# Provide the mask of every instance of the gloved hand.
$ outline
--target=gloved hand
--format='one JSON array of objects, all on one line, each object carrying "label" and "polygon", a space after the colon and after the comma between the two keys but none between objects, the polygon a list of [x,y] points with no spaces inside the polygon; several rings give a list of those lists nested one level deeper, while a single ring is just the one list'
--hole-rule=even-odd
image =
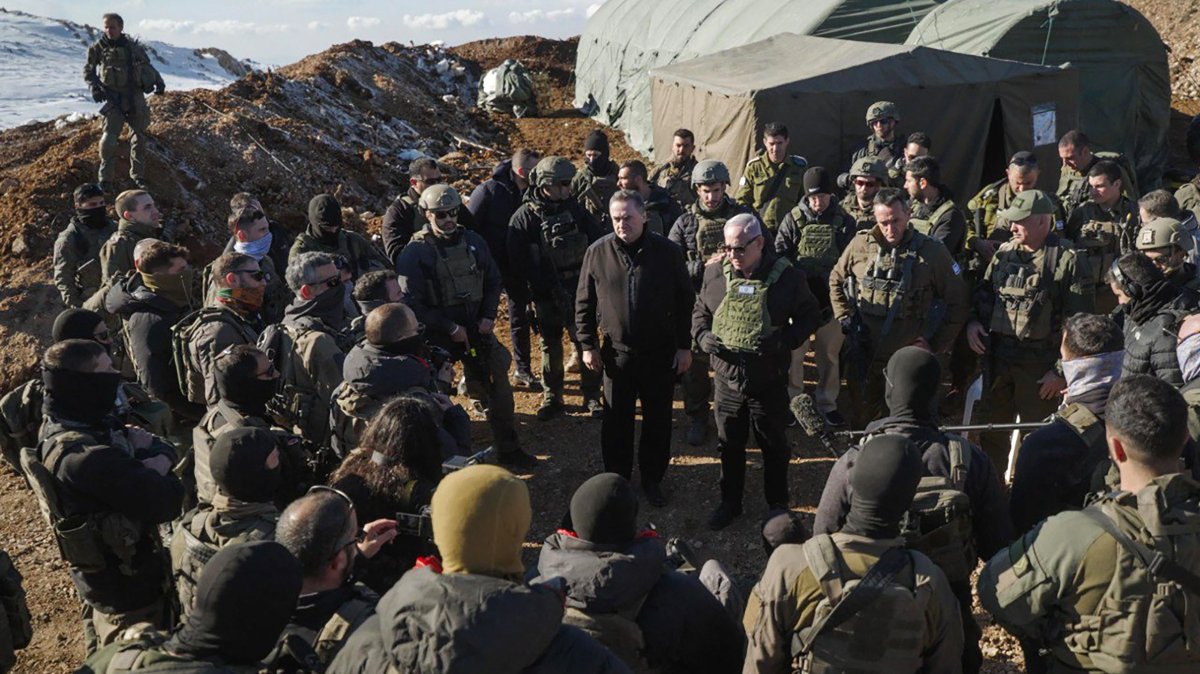
[{"label": "gloved hand", "polygon": [[165,90],[165,84],[160,82],[155,84],[154,92],[156,95],[160,95],[164,94]]},{"label": "gloved hand", "polygon": [[699,348],[705,353],[711,355],[716,355],[723,351],[725,348],[719,337],[709,330],[699,341]]},{"label": "gloved hand", "polygon": [[107,100],[107,96],[103,87],[99,86],[93,86],[91,89],[91,94],[94,102],[98,103],[102,103]]}]

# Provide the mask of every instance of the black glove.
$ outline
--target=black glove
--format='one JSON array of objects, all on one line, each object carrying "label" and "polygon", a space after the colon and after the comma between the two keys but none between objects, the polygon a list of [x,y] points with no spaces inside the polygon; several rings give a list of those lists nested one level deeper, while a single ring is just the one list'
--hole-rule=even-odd
[{"label": "black glove", "polygon": [[164,94],[165,90],[165,84],[160,82],[155,84],[154,91],[155,95],[160,95]]},{"label": "black glove", "polygon": [[100,86],[93,86],[91,89],[91,94],[94,102],[99,103],[105,102],[107,99],[106,91]]},{"label": "black glove", "polygon": [[699,341],[699,346],[702,352],[711,355],[717,355],[722,352],[725,348],[719,337],[711,331],[705,333]]}]

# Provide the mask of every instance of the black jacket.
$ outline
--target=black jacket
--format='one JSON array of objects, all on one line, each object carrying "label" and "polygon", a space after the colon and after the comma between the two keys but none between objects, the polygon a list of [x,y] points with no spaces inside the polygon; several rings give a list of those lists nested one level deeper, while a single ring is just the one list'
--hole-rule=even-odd
[{"label": "black jacket", "polygon": [[[682,212],[670,227],[668,238],[682,248],[685,253],[689,274],[693,282],[694,289],[698,291],[704,276],[705,260],[701,258],[698,248],[697,233],[699,222],[696,212],[701,208],[699,200]],[[727,195],[716,212],[716,216],[727,220],[735,215],[753,212],[749,207],[739,204]],[[770,244],[774,242],[769,230],[765,230],[764,235]]]},{"label": "black jacket", "polygon": [[364,341],[351,349],[347,354],[343,363],[343,378],[345,382],[364,387],[364,392],[371,396],[389,397],[397,395],[411,388],[419,387],[435,391],[434,374],[427,363],[415,356],[407,356],[391,354],[376,346]]},{"label": "black jacket", "polygon": [[[413,235],[427,223],[424,213],[416,205],[419,201],[420,194],[410,187],[405,194],[395,199],[385,211],[381,234],[386,255],[395,265],[403,249],[409,242]],[[458,224],[468,228],[474,228],[474,219],[471,211],[467,208],[460,208],[458,214]]]},{"label": "black jacket", "polygon": [[[713,371],[731,386],[745,391],[756,390],[761,386],[776,383],[787,376],[791,361],[791,351],[807,340],[822,323],[822,313],[808,286],[804,273],[789,267],[767,291],[767,306],[771,324],[777,329],[764,342],[761,353],[750,354],[734,353],[724,349],[710,354]],[[726,283],[722,262],[705,266],[702,286],[697,296],[692,315],[692,335],[697,344],[703,344],[705,336],[712,331],[714,315],[726,295]],[[765,280],[777,258],[769,244],[764,248],[762,260],[752,275],[754,279]]]},{"label": "black jacket", "polygon": [[[638,606],[634,619],[641,631],[645,645],[641,654],[649,666],[658,672],[739,672],[743,655],[743,630],[697,577],[666,569],[664,543],[656,537],[635,539],[624,546],[594,544],[565,533],[555,533],[545,540],[537,565],[539,579],[562,578],[567,584],[567,606],[589,615],[601,615],[630,610]],[[604,633],[597,637],[606,642]]]},{"label": "black jacket", "polygon": [[474,222],[474,229],[484,238],[501,272],[506,274],[509,269],[507,250],[507,233],[510,221],[522,202],[522,192],[515,182],[512,171],[512,160],[508,159],[501,162],[494,167],[491,178],[477,186],[471,194],[466,206]]},{"label": "black jacket", "polygon": [[126,346],[131,354],[139,383],[154,397],[167,404],[177,417],[192,422],[198,421],[205,412],[204,406],[191,402],[183,395],[174,363],[171,328],[190,311],[188,307],[181,307],[147,289],[136,272],[132,272],[109,290],[106,300],[106,307],[109,312],[120,317],[125,323],[127,338]]},{"label": "black jacket", "polygon": [[605,335],[605,343],[622,352],[672,354],[676,349],[690,349],[690,311],[694,303],[694,296],[681,249],[662,235],[645,232],[634,247],[626,246],[613,234],[608,234],[590,246],[585,256],[576,295],[576,323],[579,342],[584,349],[597,349],[600,345],[600,332]]},{"label": "black jacket", "polygon": [[672,197],[670,192],[660,186],[652,184],[649,187],[650,193],[645,203],[647,213],[655,215],[662,222],[663,230],[657,233],[667,237],[675,221],[683,214],[683,210],[679,203]]},{"label": "black jacket", "polygon": [[1011,519],[1017,532],[1027,532],[1044,519],[1064,511],[1082,509],[1098,467],[1107,457],[1107,449],[1091,448],[1069,424],[1056,416],[1049,424],[1030,433],[1022,442],[1014,469],[1010,500]]},{"label": "black jacket", "polygon": [[1122,366],[1122,377],[1138,374],[1148,374],[1164,380],[1178,388],[1184,384],[1176,353],[1177,337],[1179,325],[1186,316],[1196,311],[1200,298],[1192,291],[1178,288],[1165,281],[1158,286],[1162,290],[1149,298],[1132,301],[1124,305],[1125,321],[1123,327],[1126,353]]},{"label": "black jacket", "polygon": [[[526,285],[529,289],[531,299],[542,302],[554,300],[560,282],[549,258],[543,255],[543,239],[540,227],[544,221],[543,214],[557,214],[569,209],[574,220],[591,243],[600,238],[601,232],[597,221],[572,197],[558,204],[542,198],[535,187],[531,187],[524,195],[524,201],[512,217],[507,236],[507,249],[512,272],[517,281]],[[569,297],[576,288],[563,288]]]},{"label": "black jacket", "polygon": [[[412,242],[404,248],[397,262],[400,288],[406,304],[411,307],[420,322],[437,335],[445,336],[454,330],[454,325],[461,325],[473,334],[480,319],[495,319],[502,287],[499,271],[486,243],[478,233],[464,229],[460,227],[449,240],[430,233],[418,242]],[[476,266],[483,274],[483,300],[477,305],[466,304],[444,308],[437,305],[435,298],[430,296],[430,284],[436,285],[439,250],[448,245],[455,245],[464,238],[474,257]]]}]

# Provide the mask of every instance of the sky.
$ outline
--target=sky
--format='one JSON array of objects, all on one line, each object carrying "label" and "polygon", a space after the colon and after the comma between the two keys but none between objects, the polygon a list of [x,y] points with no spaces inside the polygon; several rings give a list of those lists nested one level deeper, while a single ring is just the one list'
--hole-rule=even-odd
[{"label": "sky", "polygon": [[124,17],[126,32],[144,39],[154,39],[185,47],[221,47],[237,58],[249,58],[268,65],[284,65],[338,43],[358,38],[380,43],[391,41],[424,43],[440,40],[452,45],[482,38],[529,34],[558,38],[580,34],[587,19],[605,0],[445,0],[424,2],[403,0],[0,0],[7,9],[98,26],[104,12],[115,11]]}]

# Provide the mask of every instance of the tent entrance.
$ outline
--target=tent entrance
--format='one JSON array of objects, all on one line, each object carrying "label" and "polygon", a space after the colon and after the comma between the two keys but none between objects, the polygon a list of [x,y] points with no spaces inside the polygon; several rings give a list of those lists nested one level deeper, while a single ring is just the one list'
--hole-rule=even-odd
[{"label": "tent entrance", "polygon": [[[991,183],[1004,176],[1009,158],[1006,153],[1005,130],[1001,103],[998,98],[994,102],[990,121],[983,149],[982,174],[978,176],[973,176],[973,182],[968,184],[983,185]],[[970,199],[971,195],[959,195],[962,200]]]}]

